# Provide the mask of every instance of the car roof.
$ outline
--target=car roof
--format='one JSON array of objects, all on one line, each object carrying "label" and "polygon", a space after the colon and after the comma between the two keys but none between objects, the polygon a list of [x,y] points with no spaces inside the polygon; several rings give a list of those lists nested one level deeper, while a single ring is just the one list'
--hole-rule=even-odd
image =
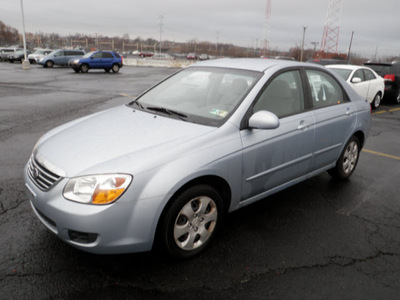
[{"label": "car roof", "polygon": [[325,67],[330,68],[338,68],[343,69],[354,70],[360,68],[365,68],[365,67],[353,65],[349,65],[335,64],[331,64],[333,65],[328,65]]},{"label": "car roof", "polygon": [[263,72],[268,69],[275,66],[283,67],[300,66],[309,66],[309,64],[303,64],[295,61],[283,60],[268,59],[252,58],[225,58],[221,59],[218,59],[198,62],[188,67],[198,67],[196,66],[228,68],[248,70],[253,71]]}]

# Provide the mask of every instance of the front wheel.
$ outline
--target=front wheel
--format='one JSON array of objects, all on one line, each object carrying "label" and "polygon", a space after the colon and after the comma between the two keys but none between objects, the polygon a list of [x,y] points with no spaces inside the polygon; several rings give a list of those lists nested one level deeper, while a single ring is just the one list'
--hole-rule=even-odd
[{"label": "front wheel", "polygon": [[358,161],[359,155],[361,149],[360,147],[360,143],[357,137],[353,136],[347,143],[340,156],[336,164],[336,166],[328,171],[331,176],[336,179],[340,180],[344,180],[349,178],[355,169]]},{"label": "front wheel", "polygon": [[86,64],[82,64],[80,68],[80,71],[83,73],[87,73],[89,70],[89,66]]},{"label": "front wheel", "polygon": [[203,251],[210,242],[222,220],[223,210],[222,198],[216,190],[208,185],[197,185],[189,188],[175,198],[165,214],[161,224],[161,243],[168,254],[175,258],[180,259],[188,258],[196,255]]},{"label": "front wheel", "polygon": [[54,64],[53,61],[50,60],[46,62],[45,67],[52,68]]},{"label": "front wheel", "polygon": [[381,100],[381,94],[379,93],[377,93],[374,98],[371,104],[371,105],[373,109],[377,109],[379,107]]},{"label": "front wheel", "polygon": [[114,64],[112,67],[112,72],[114,73],[118,73],[120,68],[117,64]]}]

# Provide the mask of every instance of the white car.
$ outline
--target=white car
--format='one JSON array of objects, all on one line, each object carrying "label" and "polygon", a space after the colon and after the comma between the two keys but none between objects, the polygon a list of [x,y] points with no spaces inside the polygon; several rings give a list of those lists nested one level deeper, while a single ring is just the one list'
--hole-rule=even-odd
[{"label": "white car", "polygon": [[367,67],[351,65],[328,65],[326,67],[332,70],[342,77],[348,82],[357,93],[369,101],[373,109],[376,109],[380,104],[382,97],[383,99],[385,88],[384,79],[380,76],[373,70]]}]

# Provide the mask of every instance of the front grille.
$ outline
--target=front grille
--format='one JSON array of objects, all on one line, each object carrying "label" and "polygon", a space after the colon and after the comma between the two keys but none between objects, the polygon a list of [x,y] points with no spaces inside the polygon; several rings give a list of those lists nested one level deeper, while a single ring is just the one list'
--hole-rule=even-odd
[{"label": "front grille", "polygon": [[29,177],[36,186],[40,189],[44,191],[47,191],[53,187],[61,178],[61,177],[54,173],[50,171],[43,166],[35,159],[33,155],[32,155],[28,163],[27,173]]}]

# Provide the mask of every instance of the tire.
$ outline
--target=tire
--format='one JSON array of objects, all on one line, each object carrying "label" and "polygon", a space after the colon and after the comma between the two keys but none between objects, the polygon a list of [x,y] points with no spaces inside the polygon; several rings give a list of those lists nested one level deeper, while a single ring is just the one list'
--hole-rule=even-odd
[{"label": "tire", "polygon": [[399,89],[396,96],[395,95],[394,102],[396,104],[400,104],[400,87]]},{"label": "tire", "polygon": [[377,109],[379,107],[381,100],[381,95],[379,91],[375,96],[371,104],[371,106],[373,109]]},{"label": "tire", "polygon": [[118,64],[114,64],[112,67],[112,72],[114,73],[118,73],[120,68]]},{"label": "tire", "polygon": [[77,73],[79,73],[80,70],[76,68],[72,69]]},{"label": "tire", "polygon": [[80,71],[83,73],[88,73],[89,69],[89,66],[86,64],[82,64],[80,68]]},{"label": "tire", "polygon": [[338,180],[345,180],[349,178],[354,171],[357,165],[360,151],[361,150],[360,145],[359,139],[353,135],[347,143],[342,152],[337,162],[335,167],[329,170],[328,173],[334,178]]},{"label": "tire", "polygon": [[209,245],[223,219],[223,209],[222,198],[215,189],[208,185],[197,185],[189,188],[178,195],[167,209],[161,224],[160,235],[161,245],[167,253],[174,258],[179,259],[189,258],[199,254]]},{"label": "tire", "polygon": [[52,68],[54,65],[53,61],[50,60],[45,63],[45,67]]}]

